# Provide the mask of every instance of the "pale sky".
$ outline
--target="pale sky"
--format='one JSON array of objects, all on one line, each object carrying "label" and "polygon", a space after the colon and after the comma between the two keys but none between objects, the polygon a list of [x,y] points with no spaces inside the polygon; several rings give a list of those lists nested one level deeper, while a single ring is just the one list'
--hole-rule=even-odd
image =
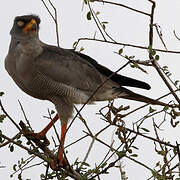
[{"label": "pale sky", "polygon": [[[30,121],[33,128],[36,132],[40,131],[49,121],[42,117],[47,114],[47,108],[54,109],[54,107],[50,102],[37,100],[25,94],[17,87],[4,68],[4,60],[7,53],[10,40],[9,32],[12,26],[15,15],[34,14],[39,15],[41,19],[40,30],[40,38],[44,43],[56,45],[55,27],[50,16],[40,0],[33,0],[29,1],[21,0],[6,0],[1,3],[0,11],[1,23],[1,30],[0,37],[1,41],[0,52],[1,61],[0,80],[1,85],[0,92],[3,91],[5,94],[2,99],[4,106],[11,117],[18,123],[24,118],[18,104],[18,99],[22,104],[27,116]],[[108,21],[107,32],[118,42],[148,46],[148,30],[149,18],[143,15],[133,12],[121,7],[108,5],[103,5],[100,3],[93,3],[93,10],[102,12],[99,16],[101,21]],[[88,9],[85,5],[83,12],[82,9],[82,0],[70,1],[63,0],[61,1],[54,1],[58,12],[60,43],[61,47],[66,48],[72,48],[72,44],[80,37],[93,37],[96,29],[95,22],[86,20]],[[180,7],[180,0],[157,0],[155,23],[161,26],[164,40],[167,46],[168,50],[174,50],[179,51],[180,47],[180,42],[173,36],[173,29],[180,36],[180,23],[179,19]],[[90,41],[84,41],[80,43],[79,48],[82,46],[85,48],[84,53],[92,57],[102,64],[115,71],[125,63],[126,61],[113,52],[118,50],[123,47]],[[121,74],[136,78],[149,83],[152,87],[150,91],[143,90],[134,88],[133,90],[153,98],[157,98],[169,92],[167,87],[163,83],[154,69],[145,67],[148,74],[143,73],[137,69],[126,68],[121,71]],[[10,174],[13,173],[13,165],[23,157],[25,159],[30,156],[23,150],[15,146],[15,150],[12,154],[7,147],[0,149],[0,165],[7,166],[0,170],[0,179],[17,179],[17,174],[10,178]],[[107,125],[96,114],[100,108],[107,104],[106,102],[86,106],[82,113],[88,124],[91,130],[95,133]],[[159,62],[162,66],[167,65],[172,73],[172,80],[180,80],[180,75],[179,70],[180,64],[179,55],[173,54],[157,53],[161,56]],[[144,180],[151,176],[151,173],[138,165],[123,158],[122,162],[129,180],[141,179]],[[145,142],[143,138],[139,138],[136,143],[138,147],[142,148],[138,160],[141,160],[148,165],[152,166],[157,160],[151,155],[154,149],[153,143],[149,141]],[[68,148],[68,158],[71,163],[78,157],[82,162],[91,141],[90,136],[81,142],[74,145]],[[70,130],[67,134],[66,145],[81,137],[86,129],[78,118],[73,124]],[[87,162],[93,165],[101,161],[108,150],[108,149],[96,142],[91,152]],[[115,0],[119,2],[145,12],[150,12],[151,4],[146,0]],[[179,140],[179,127],[173,128],[169,127],[169,123],[163,126],[162,137],[174,143]],[[23,173],[23,178],[40,179],[40,174],[46,172],[42,165],[28,170]],[[0,124],[0,128],[7,136],[12,137],[17,133],[17,129],[12,125],[9,119],[5,119],[4,123]],[[147,60],[148,56],[147,52],[137,49],[127,47],[125,52],[129,55],[134,55],[143,60]],[[148,112],[148,108],[126,119],[127,126],[133,127],[130,125]],[[107,180],[111,178],[118,180],[121,178],[118,170],[112,168],[109,175],[102,176],[102,180]],[[100,137],[110,145],[111,139],[115,128],[113,127],[103,133]],[[116,105],[130,105],[132,109],[138,107],[143,104],[126,100],[116,100]],[[164,48],[155,34],[155,40],[154,44],[155,48]],[[151,123],[150,118],[143,126],[148,128]],[[49,140],[54,133],[53,129],[48,135]],[[60,123],[56,123],[56,126],[60,133]],[[37,157],[33,163],[42,162]],[[120,142],[116,139],[115,145],[117,146]],[[96,37],[100,37],[98,33]],[[157,118],[164,118],[162,116]]]}]

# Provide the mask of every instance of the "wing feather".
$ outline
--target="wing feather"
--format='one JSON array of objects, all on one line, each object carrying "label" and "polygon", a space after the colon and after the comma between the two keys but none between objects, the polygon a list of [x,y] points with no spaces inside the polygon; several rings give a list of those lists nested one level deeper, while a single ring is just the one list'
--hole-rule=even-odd
[{"label": "wing feather", "polygon": [[[84,91],[89,91],[93,92],[105,79],[106,77],[101,74],[92,64],[85,60],[77,54],[74,53],[70,50],[59,48],[58,47],[45,45],[44,47],[43,45],[43,51],[41,55],[37,58],[36,63],[36,67],[39,72],[47,76],[53,80],[54,81],[65,84]],[[105,87],[109,88],[113,86],[117,86],[116,84],[111,81],[104,87],[104,92],[106,89]]]}]

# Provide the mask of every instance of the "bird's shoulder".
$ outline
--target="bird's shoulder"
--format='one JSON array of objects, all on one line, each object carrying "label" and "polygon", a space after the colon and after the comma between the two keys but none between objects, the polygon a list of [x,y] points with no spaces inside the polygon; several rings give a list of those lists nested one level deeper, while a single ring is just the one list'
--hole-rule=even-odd
[{"label": "bird's shoulder", "polygon": [[96,61],[87,56],[77,52],[71,49],[65,49],[54,46],[47,45],[43,45],[42,47],[43,49],[42,53],[36,58],[36,67],[39,72],[47,76],[53,80],[57,82],[60,82],[77,88],[84,89],[93,89],[104,80],[103,75],[96,69],[95,64],[99,64]]},{"label": "bird's shoulder", "polygon": [[104,66],[100,64],[95,60],[89,56],[80,52],[78,52],[73,49],[66,49],[55,46],[45,44],[41,47],[43,48],[43,52],[41,54],[39,59],[41,59],[40,63],[46,63],[44,62],[49,61],[49,63],[64,64],[68,65],[73,64],[73,65],[82,66],[85,68],[85,67],[89,69],[90,67],[94,69],[100,73],[101,74],[107,77],[114,73],[111,70]]},{"label": "bird's shoulder", "polygon": [[[82,53],[79,53],[75,51],[72,49],[66,49],[55,46],[44,44],[42,46],[43,51],[42,52],[38,58],[42,60],[40,61],[56,61],[57,64],[57,60],[60,63],[71,63],[75,61],[76,63],[85,64],[89,66],[93,67],[93,63],[92,63],[80,55]],[[95,61],[94,59],[95,63],[98,63]]]}]

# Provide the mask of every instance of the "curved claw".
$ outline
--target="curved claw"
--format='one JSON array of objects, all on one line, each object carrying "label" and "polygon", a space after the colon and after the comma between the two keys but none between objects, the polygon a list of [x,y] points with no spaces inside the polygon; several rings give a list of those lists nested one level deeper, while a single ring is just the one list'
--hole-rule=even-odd
[{"label": "curved claw", "polygon": [[46,146],[48,146],[50,143],[46,136],[47,135],[41,135],[41,133],[33,133],[30,135],[34,137],[32,138],[36,138],[34,139],[41,141],[39,140],[43,140],[43,144]]},{"label": "curved claw", "polygon": [[56,171],[60,169],[62,167],[68,166],[66,165],[68,164],[65,158],[61,158],[63,159],[55,159],[49,164],[52,170]]}]

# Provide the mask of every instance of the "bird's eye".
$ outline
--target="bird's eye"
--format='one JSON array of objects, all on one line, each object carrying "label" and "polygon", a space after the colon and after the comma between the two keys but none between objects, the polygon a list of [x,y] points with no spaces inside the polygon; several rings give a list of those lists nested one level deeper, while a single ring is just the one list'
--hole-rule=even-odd
[{"label": "bird's eye", "polygon": [[24,22],[22,21],[18,21],[17,24],[20,28],[21,27],[24,25]]}]

